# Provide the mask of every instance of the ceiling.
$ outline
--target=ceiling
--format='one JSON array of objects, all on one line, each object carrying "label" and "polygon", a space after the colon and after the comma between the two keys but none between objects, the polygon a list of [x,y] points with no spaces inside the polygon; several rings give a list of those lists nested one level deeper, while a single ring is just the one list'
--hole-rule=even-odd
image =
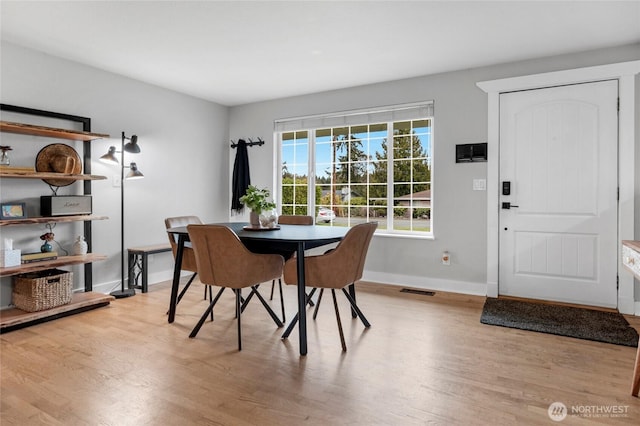
[{"label": "ceiling", "polygon": [[270,1],[19,1],[1,0],[0,7],[2,40],[229,106],[488,65],[640,42],[640,1]]}]

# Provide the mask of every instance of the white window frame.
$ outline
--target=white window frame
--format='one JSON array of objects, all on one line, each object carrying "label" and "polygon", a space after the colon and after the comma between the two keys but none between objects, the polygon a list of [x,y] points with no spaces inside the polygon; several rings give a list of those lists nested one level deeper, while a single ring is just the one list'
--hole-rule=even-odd
[{"label": "white window frame", "polygon": [[[315,158],[316,130],[327,128],[345,127],[370,124],[387,123],[387,165],[393,165],[393,122],[429,119],[431,126],[430,144],[428,152],[431,161],[430,166],[431,174],[430,178],[431,206],[430,231],[417,231],[397,230],[393,229],[394,221],[394,214],[386,214],[386,229],[377,231],[376,234],[416,238],[424,238],[433,239],[434,233],[433,203],[434,137],[434,101],[423,101],[412,103],[346,111],[324,114],[278,119],[274,121],[274,138],[276,142],[276,162],[277,172],[275,185],[278,205],[282,206],[282,133],[306,131],[308,135],[307,210],[315,218],[316,205],[315,194],[316,181],[315,164]],[[393,167],[387,166],[387,209],[393,210]]]}]

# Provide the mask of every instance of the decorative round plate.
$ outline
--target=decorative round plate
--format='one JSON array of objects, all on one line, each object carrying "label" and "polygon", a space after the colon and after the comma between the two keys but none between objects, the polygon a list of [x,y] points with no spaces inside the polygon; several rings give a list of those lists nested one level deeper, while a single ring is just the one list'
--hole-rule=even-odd
[{"label": "decorative round plate", "polygon": [[[36,172],[49,172],[76,175],[82,173],[82,163],[79,154],[69,145],[56,143],[48,145],[41,149],[36,158],[35,167]],[[72,184],[75,180],[63,179],[42,179],[50,185],[60,187]]]},{"label": "decorative round plate", "polygon": [[280,228],[279,224],[272,228],[257,227],[249,225],[247,226],[243,226],[243,230],[250,231],[271,231],[280,229]]}]

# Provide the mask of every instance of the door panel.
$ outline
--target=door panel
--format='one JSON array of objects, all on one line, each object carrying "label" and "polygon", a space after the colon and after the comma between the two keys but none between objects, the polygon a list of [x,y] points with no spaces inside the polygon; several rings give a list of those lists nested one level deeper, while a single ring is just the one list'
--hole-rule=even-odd
[{"label": "door panel", "polygon": [[617,80],[503,94],[500,98],[500,180],[511,182],[511,195],[501,196],[501,202],[509,202],[513,208],[500,210],[500,248],[499,293],[505,295],[610,307],[617,306]]}]

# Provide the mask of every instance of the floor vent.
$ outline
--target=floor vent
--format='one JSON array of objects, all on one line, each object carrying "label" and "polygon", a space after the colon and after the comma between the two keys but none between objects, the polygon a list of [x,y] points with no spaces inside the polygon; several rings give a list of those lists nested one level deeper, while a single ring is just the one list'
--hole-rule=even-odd
[{"label": "floor vent", "polygon": [[434,296],[436,292],[432,291],[415,289],[403,288],[400,291],[404,293],[419,294],[419,295],[430,296]]}]

